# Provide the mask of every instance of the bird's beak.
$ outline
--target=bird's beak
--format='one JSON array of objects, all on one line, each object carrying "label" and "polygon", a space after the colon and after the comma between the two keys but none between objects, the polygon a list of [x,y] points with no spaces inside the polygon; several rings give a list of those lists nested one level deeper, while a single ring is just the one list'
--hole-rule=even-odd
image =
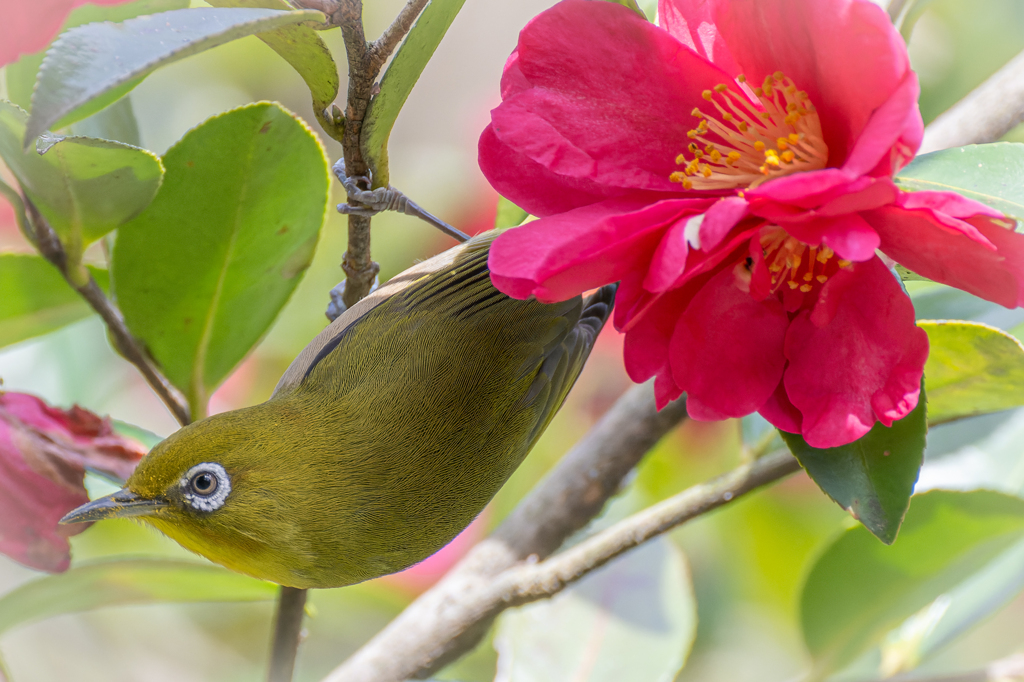
[{"label": "bird's beak", "polygon": [[167,501],[159,498],[151,499],[142,498],[126,488],[87,503],[71,511],[60,520],[60,524],[82,523],[114,518],[121,518],[152,515],[159,509],[169,506]]}]

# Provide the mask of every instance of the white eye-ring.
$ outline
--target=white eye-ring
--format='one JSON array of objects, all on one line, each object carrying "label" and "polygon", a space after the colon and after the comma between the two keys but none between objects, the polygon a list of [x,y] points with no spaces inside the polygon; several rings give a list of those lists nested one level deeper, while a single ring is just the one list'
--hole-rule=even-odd
[{"label": "white eye-ring", "polygon": [[189,469],[178,482],[186,503],[194,509],[204,512],[212,512],[222,507],[231,490],[231,482],[230,477],[222,466],[216,463],[200,463]]}]

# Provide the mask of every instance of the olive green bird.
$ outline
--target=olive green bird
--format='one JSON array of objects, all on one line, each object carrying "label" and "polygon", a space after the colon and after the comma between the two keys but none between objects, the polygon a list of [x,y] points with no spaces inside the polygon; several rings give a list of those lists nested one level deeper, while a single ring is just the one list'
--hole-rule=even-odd
[{"label": "olive green bird", "polygon": [[605,287],[583,302],[579,297],[553,305],[512,299],[492,287],[487,266],[488,249],[496,234],[491,231],[405,271],[339,317],[311,342],[288,368],[267,403],[213,416],[183,428],[159,444],[143,459],[123,489],[70,512],[63,524],[133,516],[152,525],[188,549],[230,569],[295,588],[327,588],[351,584],[401,570],[422,560],[449,542],[476,517],[525,457],[553,417],[578,376],[613,305],[615,286]]}]

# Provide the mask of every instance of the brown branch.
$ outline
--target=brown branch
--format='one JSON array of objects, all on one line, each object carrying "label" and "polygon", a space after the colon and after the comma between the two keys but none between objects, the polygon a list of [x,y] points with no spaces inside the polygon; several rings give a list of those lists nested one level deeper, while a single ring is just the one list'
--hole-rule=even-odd
[{"label": "brown branch", "polygon": [[694,486],[660,503],[635,514],[543,563],[519,565],[505,574],[505,601],[507,605],[517,605],[549,597],[623,553],[689,520],[707,513],[769,483],[777,481],[800,470],[799,462],[787,451],[780,451],[741,466],[708,482]]},{"label": "brown branch", "polygon": [[25,198],[24,203],[29,223],[33,233],[33,241],[40,253],[60,271],[70,286],[76,290],[103,319],[113,339],[119,353],[136,367],[179,422],[183,425],[190,423],[191,417],[188,404],[184,397],[160,372],[144,350],[142,343],[135,338],[127,327],[122,313],[105,294],[88,271],[82,268],[83,272],[72,272],[64,249],[54,230],[29,200]]},{"label": "brown branch", "polygon": [[419,673],[432,672],[475,646],[501,609],[476,611],[483,598],[493,587],[497,575],[531,556],[546,557],[558,548],[564,540],[596,516],[639,460],[686,415],[684,401],[678,401],[657,412],[651,383],[631,388],[510,514],[492,535],[474,547],[443,579],[414,602],[390,624],[330,676],[331,681],[403,680]]},{"label": "brown branch", "polygon": [[955,147],[996,141],[1024,120],[1024,50],[994,74],[927,126],[919,153],[925,153]]},{"label": "brown branch", "polygon": [[414,22],[427,4],[429,0],[408,0],[406,5],[391,24],[382,34],[379,38],[370,45],[368,51],[371,57],[371,66],[378,72],[388,58],[411,28]]},{"label": "brown branch", "polygon": [[302,627],[307,590],[281,586],[279,592],[271,652],[267,678],[268,682],[291,682],[299,644],[302,638]]}]

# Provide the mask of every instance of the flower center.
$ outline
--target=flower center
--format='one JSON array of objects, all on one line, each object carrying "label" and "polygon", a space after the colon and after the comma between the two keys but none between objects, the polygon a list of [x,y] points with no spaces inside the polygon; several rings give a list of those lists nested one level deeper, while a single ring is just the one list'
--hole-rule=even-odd
[{"label": "flower center", "polygon": [[767,226],[761,231],[760,242],[770,277],[772,294],[785,285],[788,289],[808,293],[826,283],[830,277],[840,270],[851,267],[850,261],[835,258],[835,252],[826,246],[811,247],[789,235],[783,228],[776,226]]},{"label": "flower center", "polygon": [[[684,189],[713,190],[747,187],[753,188],[768,180],[797,172],[823,169],[829,154],[822,135],[820,119],[806,92],[798,90],[791,80],[780,71],[766,77],[762,86],[753,90],[757,103],[723,83],[703,92],[703,97],[715,107],[719,117],[709,115],[695,107],[691,114],[699,119],[698,128],[688,131],[690,159],[684,152],[677,157],[676,163],[685,167],[671,174],[670,179],[683,185]],[[737,79],[742,85],[747,81],[741,74]]]}]

